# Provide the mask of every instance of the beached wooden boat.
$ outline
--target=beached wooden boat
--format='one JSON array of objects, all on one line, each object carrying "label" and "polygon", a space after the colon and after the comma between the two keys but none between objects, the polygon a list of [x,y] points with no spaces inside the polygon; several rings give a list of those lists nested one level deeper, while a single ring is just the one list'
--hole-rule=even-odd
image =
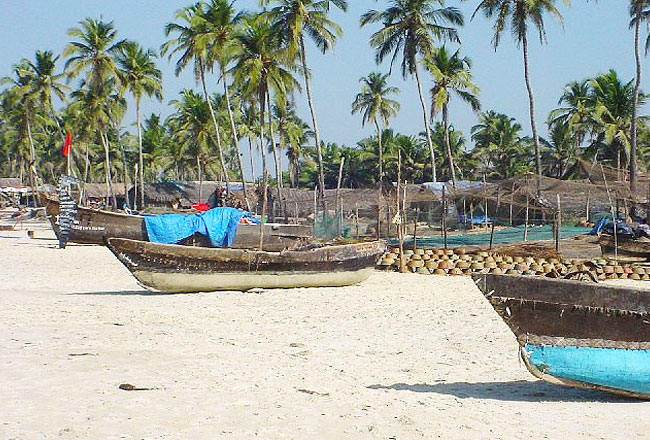
[{"label": "beached wooden boat", "polygon": [[629,397],[650,399],[650,291],[608,286],[600,284],[535,277],[524,277],[507,275],[477,274],[472,277],[492,306],[514,333],[519,343],[521,357],[529,371],[535,376],[550,383],[605,391]]},{"label": "beached wooden boat", "polygon": [[[67,242],[105,245],[109,237],[123,238],[146,241],[148,239],[143,216],[108,211],[80,206],[76,206],[72,212],[72,218],[67,225]],[[265,250],[276,251],[306,243],[312,236],[312,230],[311,226],[285,224],[267,223],[264,227],[264,239],[263,246]],[[237,233],[232,248],[250,248],[259,246],[260,232],[259,225],[240,224],[237,229]],[[41,199],[53,229],[60,242],[62,241],[62,228],[58,220],[61,210],[59,199],[42,193]],[[209,246],[207,239],[197,234],[187,240],[184,244],[195,244]]]},{"label": "beached wooden boat", "polygon": [[[618,248],[618,255],[627,256],[650,258],[650,240],[646,239],[632,239],[619,237],[617,242]],[[599,238],[599,243],[603,254],[615,254],[615,245],[613,236],[605,235],[601,235]]]},{"label": "beached wooden boat", "polygon": [[109,238],[108,246],[118,259],[123,263],[142,285],[151,290],[173,293],[180,292],[200,292],[226,290],[244,291],[256,288],[279,288],[344,286],[358,283],[368,278],[386,247],[384,241],[376,241],[337,245],[309,245],[302,248],[284,250],[280,252],[271,252],[248,249],[214,248],[159,244],[134,240]]}]

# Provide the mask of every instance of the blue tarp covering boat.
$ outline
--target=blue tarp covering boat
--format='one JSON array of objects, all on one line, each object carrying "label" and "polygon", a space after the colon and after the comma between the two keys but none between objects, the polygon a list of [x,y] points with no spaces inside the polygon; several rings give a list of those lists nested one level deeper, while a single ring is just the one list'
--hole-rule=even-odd
[{"label": "blue tarp covering boat", "polygon": [[238,225],[243,217],[253,218],[250,213],[235,208],[225,207],[217,207],[202,213],[188,215],[184,214],[169,214],[154,216],[144,216],[149,241],[157,243],[175,244],[197,233],[207,236],[213,247],[228,247],[232,245],[236,235]]}]

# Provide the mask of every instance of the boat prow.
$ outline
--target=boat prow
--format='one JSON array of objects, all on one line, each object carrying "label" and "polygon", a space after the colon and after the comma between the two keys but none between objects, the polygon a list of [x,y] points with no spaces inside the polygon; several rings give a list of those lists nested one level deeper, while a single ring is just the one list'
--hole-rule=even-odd
[{"label": "boat prow", "polygon": [[477,274],[472,277],[489,302],[515,335],[519,344],[521,357],[528,370],[537,378],[556,384],[604,391],[628,397],[650,400],[650,291],[607,286],[580,282],[536,277],[520,277],[507,275]]}]

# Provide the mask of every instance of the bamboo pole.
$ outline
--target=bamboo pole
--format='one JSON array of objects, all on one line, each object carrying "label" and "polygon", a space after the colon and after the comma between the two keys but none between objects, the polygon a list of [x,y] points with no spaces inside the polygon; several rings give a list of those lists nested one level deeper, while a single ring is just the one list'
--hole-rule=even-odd
[{"label": "bamboo pole", "polygon": [[417,226],[419,214],[419,208],[420,207],[416,208],[416,214],[414,220],[413,240],[413,248],[414,250],[417,249]]}]

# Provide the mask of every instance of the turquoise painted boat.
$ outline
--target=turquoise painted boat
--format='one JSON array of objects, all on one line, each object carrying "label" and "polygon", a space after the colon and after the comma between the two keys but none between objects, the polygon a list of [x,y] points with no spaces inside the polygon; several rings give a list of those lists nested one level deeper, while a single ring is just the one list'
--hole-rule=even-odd
[{"label": "turquoise painted boat", "polygon": [[535,376],[550,383],[605,391],[628,397],[650,399],[650,291],[608,286],[575,281],[505,275],[477,274],[472,277],[495,310],[514,333],[519,343],[521,357],[528,370]]}]

